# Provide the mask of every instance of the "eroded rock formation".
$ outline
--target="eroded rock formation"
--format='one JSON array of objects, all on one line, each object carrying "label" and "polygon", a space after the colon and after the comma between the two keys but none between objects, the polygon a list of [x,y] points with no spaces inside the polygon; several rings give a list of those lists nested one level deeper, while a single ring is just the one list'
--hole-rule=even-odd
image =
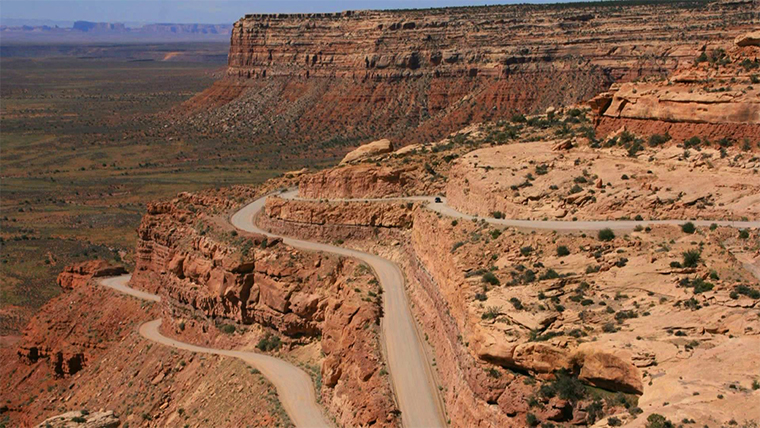
[{"label": "eroded rock formation", "polygon": [[79,263],[65,267],[63,271],[59,275],[57,279],[57,284],[64,289],[72,289],[87,284],[92,278],[101,277],[113,276],[125,274],[126,270],[121,266],[114,266],[103,260],[93,260]]},{"label": "eroded rock formation", "polygon": [[733,44],[722,42],[702,46],[702,51],[691,61],[684,60],[668,79],[646,79],[612,86],[609,91],[596,96],[590,103],[597,116],[597,131],[603,136],[623,126],[628,130],[642,135],[667,134],[679,141],[695,137],[711,140],[727,139],[739,143],[745,139],[755,144],[760,134],[760,77],[760,46],[753,42],[757,32],[740,35]]}]

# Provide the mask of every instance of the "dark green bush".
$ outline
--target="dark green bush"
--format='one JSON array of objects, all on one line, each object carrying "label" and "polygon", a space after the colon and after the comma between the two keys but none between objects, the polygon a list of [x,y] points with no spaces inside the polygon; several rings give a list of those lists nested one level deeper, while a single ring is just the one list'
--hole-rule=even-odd
[{"label": "dark green bush", "polygon": [[670,421],[663,416],[655,413],[648,415],[646,426],[644,427],[649,428],[674,428],[674,426],[671,421]]},{"label": "dark green bush", "polygon": [[653,147],[655,147],[663,144],[671,140],[671,139],[670,135],[666,133],[665,135],[655,134],[649,137],[649,145]]},{"label": "dark green bush", "polygon": [[281,346],[281,340],[279,336],[268,333],[264,338],[260,339],[256,346],[260,350],[266,352],[279,350]]},{"label": "dark green bush", "polygon": [[487,283],[491,285],[499,285],[500,283],[499,279],[491,272],[487,272],[482,275],[482,280]]},{"label": "dark green bush", "polygon": [[689,250],[682,253],[683,259],[682,265],[688,268],[692,268],[697,266],[701,259],[701,252],[698,250]]},{"label": "dark green bush", "polygon": [[611,229],[607,228],[603,229],[598,232],[598,239],[606,242],[611,241],[615,238],[615,234],[614,233]]}]

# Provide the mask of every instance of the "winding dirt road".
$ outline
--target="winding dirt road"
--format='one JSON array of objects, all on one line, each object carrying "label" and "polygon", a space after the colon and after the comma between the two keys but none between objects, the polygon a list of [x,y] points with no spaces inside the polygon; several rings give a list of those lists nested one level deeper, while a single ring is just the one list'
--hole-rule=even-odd
[{"label": "winding dirt road", "polygon": [[432,372],[423,347],[423,343],[410,310],[405,291],[403,274],[395,263],[375,255],[326,244],[289,238],[263,231],[254,224],[254,217],[263,207],[267,197],[262,197],[232,215],[231,222],[237,229],[283,239],[284,244],[306,250],[327,252],[361,260],[372,267],[383,289],[384,314],[382,328],[383,343],[387,357],[393,388],[401,413],[402,424],[406,427],[446,427],[443,407]]},{"label": "winding dirt road", "polygon": [[[427,202],[427,208],[433,211],[449,217],[467,220],[482,219],[490,224],[534,230],[552,230],[560,232],[570,232],[597,231],[607,228],[620,231],[632,231],[636,226],[669,225],[680,225],[689,221],[696,226],[705,227],[713,224],[738,228],[760,228],[760,221],[695,220],[596,220],[586,221],[540,220],[499,219],[488,217],[480,217],[462,213],[448,205],[445,197],[440,197],[441,202],[435,202],[436,197],[422,196],[411,197],[356,199],[343,199],[339,201],[352,202],[383,202],[394,201]],[[320,201],[316,199],[298,198],[298,189],[291,189],[276,196],[288,199],[310,201]]]},{"label": "winding dirt road", "polygon": [[[308,374],[299,368],[283,360],[266,355],[253,352],[217,349],[198,346],[182,342],[163,336],[159,331],[162,319],[157,319],[141,325],[139,331],[144,338],[163,345],[192,352],[226,356],[238,358],[259,370],[276,388],[281,403],[294,424],[298,427],[309,427],[320,428],[333,426],[324,416],[321,408],[317,402],[312,381]],[[132,275],[124,275],[99,280],[100,284],[126,294],[145,300],[159,302],[160,296],[133,289],[127,286]]]}]

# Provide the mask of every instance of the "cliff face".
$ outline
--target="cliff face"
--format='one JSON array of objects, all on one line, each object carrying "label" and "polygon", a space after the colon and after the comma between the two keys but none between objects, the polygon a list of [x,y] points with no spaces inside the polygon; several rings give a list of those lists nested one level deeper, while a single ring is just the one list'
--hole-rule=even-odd
[{"label": "cliff face", "polygon": [[[542,69],[567,70],[584,61],[583,70],[602,66],[615,79],[636,68],[657,68],[655,61],[643,59],[644,55],[659,55],[663,67],[670,67],[690,52],[673,48],[662,40],[675,39],[679,22],[700,26],[727,15],[741,16],[742,10],[688,9],[680,5],[656,5],[652,6],[627,6],[623,11],[606,6],[547,7],[543,6],[504,6],[416,10],[347,12],[334,14],[248,15],[233,24],[227,74],[234,77],[261,78],[278,76],[299,77],[347,77],[366,80],[428,76],[439,78],[464,77],[506,77],[515,72],[534,71]],[[710,40],[718,31],[696,32],[695,40]],[[672,26],[655,26],[664,19],[668,19]]]},{"label": "cliff face", "polygon": [[[736,9],[709,8],[702,4],[687,6],[681,3],[617,8],[606,6],[503,6],[397,11],[370,11],[338,14],[248,15],[235,23],[232,32],[226,77],[187,105],[216,107],[193,116],[189,123],[204,131],[217,128],[234,133],[254,133],[256,141],[285,141],[297,146],[342,155],[341,147],[384,136],[400,144],[432,141],[469,123],[509,117],[516,111],[527,112],[578,102],[607,89],[611,83],[654,74],[661,75],[675,68],[680,60],[691,60],[705,42],[741,34],[748,26],[747,5]],[[694,28],[686,41],[681,31],[684,27]],[[713,23],[726,22],[726,27],[719,29]]]},{"label": "cliff face", "polygon": [[[378,336],[381,308],[378,284],[367,267],[352,260],[298,250],[263,236],[235,232],[223,216],[239,201],[253,196],[252,191],[241,188],[231,191],[210,191],[198,194],[182,193],[174,200],[150,205],[139,229],[136,270],[132,284],[162,294],[166,318],[173,320],[177,337],[184,341],[196,341],[195,333],[205,339],[212,319],[235,323],[244,330],[248,326],[282,336],[284,352],[304,353],[298,347],[314,349],[321,356],[310,362],[321,376],[321,400],[342,426],[397,426],[389,380],[383,367]],[[383,221],[402,221],[405,215],[400,209],[396,215],[389,215]],[[244,346],[247,342],[229,344],[224,347]],[[268,204],[268,210],[278,210],[276,205]],[[297,212],[310,217],[307,210]]]}]

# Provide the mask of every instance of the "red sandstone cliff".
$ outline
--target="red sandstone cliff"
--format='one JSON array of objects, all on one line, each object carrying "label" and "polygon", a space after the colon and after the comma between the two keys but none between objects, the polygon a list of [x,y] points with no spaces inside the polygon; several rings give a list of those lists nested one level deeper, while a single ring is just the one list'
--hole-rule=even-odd
[{"label": "red sandstone cliff", "polygon": [[[181,123],[204,133],[220,131],[253,134],[256,141],[284,141],[304,149],[341,156],[347,146],[386,136],[398,145],[431,141],[471,123],[509,117],[516,111],[527,112],[578,102],[607,89],[611,83],[651,75],[662,75],[675,68],[680,61],[690,61],[705,42],[740,34],[748,28],[746,9],[757,6],[725,7],[690,6],[663,4],[621,7],[602,5],[535,6],[529,5],[394,11],[371,11],[336,14],[248,15],[234,24],[228,61],[227,77],[187,104],[191,106],[213,106]],[[682,39],[682,28],[690,27],[689,40]],[[728,22],[726,28],[716,29],[713,22]]]}]

